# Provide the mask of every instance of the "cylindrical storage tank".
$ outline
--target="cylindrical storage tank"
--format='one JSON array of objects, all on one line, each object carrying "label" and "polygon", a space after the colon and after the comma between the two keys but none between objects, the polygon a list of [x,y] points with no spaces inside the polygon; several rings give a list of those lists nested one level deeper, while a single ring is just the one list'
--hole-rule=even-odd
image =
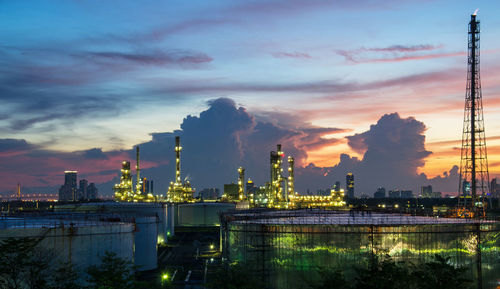
[{"label": "cylindrical storage tank", "polygon": [[100,259],[106,251],[115,253],[117,257],[133,261],[134,233],[134,225],[129,223],[116,223],[75,220],[35,219],[25,219],[12,221],[4,219],[0,221],[0,239],[25,237],[36,238],[43,238],[39,244],[39,248],[48,252],[53,256],[53,262],[70,262],[82,271],[91,265],[96,265],[100,263]]},{"label": "cylindrical storage tank", "polygon": [[168,219],[167,204],[163,203],[140,203],[112,202],[104,202],[102,203],[84,203],[77,207],[66,205],[56,207],[56,211],[71,212],[83,212],[93,214],[108,214],[110,213],[118,215],[125,218],[130,218],[146,216],[155,217],[158,219],[157,227],[157,243],[164,243],[168,236]]},{"label": "cylindrical storage tank", "polygon": [[174,236],[175,234],[175,226],[176,212],[176,208],[175,204],[171,203],[169,203],[167,207],[167,236]]},{"label": "cylindrical storage tank", "polygon": [[307,282],[318,277],[317,268],[346,270],[346,277],[350,278],[354,276],[353,267],[363,265],[367,259],[376,255],[382,257],[388,255],[397,261],[407,261],[418,264],[430,261],[437,254],[450,258],[451,264],[468,267],[468,272],[464,276],[473,280],[478,280],[477,260],[480,253],[483,288],[495,288],[497,281],[500,277],[500,222],[385,214],[314,211],[297,210],[297,211],[230,212],[222,216],[223,256],[230,261],[237,261],[248,266],[248,271],[262,277],[270,288],[296,288],[307,287]]},{"label": "cylindrical storage tank", "polygon": [[135,238],[134,263],[138,271],[145,271],[152,270],[157,268],[157,250],[158,222],[155,217],[136,217],[135,220]]},{"label": "cylindrical storage tank", "polygon": [[177,212],[177,226],[219,226],[220,224],[219,214],[227,211],[235,209],[235,204],[231,203],[191,203],[189,204],[179,204]]}]

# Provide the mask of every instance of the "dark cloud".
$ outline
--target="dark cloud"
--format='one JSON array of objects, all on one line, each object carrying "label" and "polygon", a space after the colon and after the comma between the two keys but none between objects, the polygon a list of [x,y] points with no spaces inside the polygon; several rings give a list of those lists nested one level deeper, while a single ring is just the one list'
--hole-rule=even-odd
[{"label": "dark cloud", "polygon": [[[181,137],[182,153],[182,174],[198,189],[209,187],[222,188],[224,183],[236,182],[238,166],[246,167],[246,177],[254,180],[258,185],[262,185],[269,180],[269,152],[276,149],[276,144],[282,144],[286,157],[293,156],[296,161],[296,187],[298,191],[325,189],[331,187],[335,181],[344,182],[347,172],[354,172],[357,196],[364,192],[370,195],[379,185],[391,189],[413,189],[416,193],[421,185],[432,184],[435,190],[454,191],[458,181],[456,168],[432,179],[416,172],[424,165],[425,158],[432,153],[425,149],[425,125],[411,117],[403,118],[396,113],[383,115],[368,131],[347,137],[349,145],[364,156],[360,159],[342,153],[338,163],[329,167],[321,167],[307,163],[307,151],[331,145],[341,140],[330,136],[347,130],[315,127],[307,123],[270,122],[268,118],[256,117],[234,103],[231,99],[220,98],[209,101],[207,109],[198,115],[190,115],[184,118],[179,130],[171,132],[153,133],[150,141],[139,144],[141,151],[142,176],[154,180],[156,193],[165,193],[169,182],[174,179],[174,140],[177,135]],[[78,169],[79,174],[98,184],[101,192],[110,194],[112,186],[118,180],[121,161],[129,159],[133,165],[135,161],[135,149],[102,152],[99,147],[70,153],[38,149],[23,140],[8,140],[0,140],[0,149],[20,152],[0,156],[0,171],[4,173],[2,181],[7,186],[9,182],[6,178],[16,181],[23,178],[32,183],[33,187],[43,186],[38,180],[43,179],[53,186],[62,182],[64,169]]]},{"label": "dark cloud", "polygon": [[[356,195],[363,193],[370,195],[380,186],[384,187],[388,190],[397,189],[411,189],[415,194],[419,193],[420,185],[432,184],[435,191],[453,192],[457,190],[458,176],[456,166],[441,176],[429,179],[425,174],[419,174],[417,170],[425,165],[425,160],[432,152],[425,150],[425,125],[411,117],[402,119],[397,113],[383,115],[368,131],[347,137],[348,145],[357,152],[363,154],[363,158],[359,159],[342,153],[339,163],[331,167],[320,168],[310,165],[300,170],[300,175],[309,181],[315,179],[320,188],[327,188],[329,184],[323,181],[327,179],[331,182],[335,180],[345,183],[345,175],[349,172],[355,173]],[[327,175],[328,178],[320,178]]]},{"label": "dark cloud", "polygon": [[160,66],[179,65],[184,66],[211,62],[214,59],[203,53],[184,50],[171,50],[169,51],[159,51],[140,53],[110,52],[90,52],[85,55],[102,60],[105,60],[109,62],[122,61],[146,65],[156,65]]},{"label": "dark cloud", "polygon": [[6,152],[17,151],[24,151],[32,149],[36,147],[35,145],[29,144],[26,140],[22,139],[0,139],[0,153]]},{"label": "dark cloud", "polygon": [[108,156],[104,153],[103,152],[101,148],[94,148],[84,151],[83,154],[84,158],[89,159],[108,159]]}]

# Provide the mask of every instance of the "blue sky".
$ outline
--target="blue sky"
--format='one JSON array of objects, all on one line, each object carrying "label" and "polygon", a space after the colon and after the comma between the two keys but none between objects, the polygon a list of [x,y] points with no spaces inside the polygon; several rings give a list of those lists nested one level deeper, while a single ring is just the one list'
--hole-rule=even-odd
[{"label": "blue sky", "polygon": [[[178,129],[187,115],[198,115],[209,108],[208,101],[222,97],[231,99],[244,108],[258,121],[269,122],[286,129],[337,128],[341,130],[323,135],[325,139],[339,139],[304,149],[306,154],[299,165],[315,164],[320,167],[335,166],[343,153],[362,158],[364,153],[352,149],[346,137],[365,132],[385,114],[397,112],[403,118],[413,117],[425,124],[426,149],[432,152],[416,170],[433,178],[460,162],[456,148],[461,137],[466,70],[466,32],[470,14],[479,7],[478,17],[481,21],[481,67],[486,127],[492,176],[500,174],[500,105],[500,44],[498,38],[500,31],[500,5],[495,1],[320,1],[281,1],[0,1],[0,129],[3,139],[23,140],[37,149],[57,154],[98,148],[105,152],[127,151],[137,144],[150,141],[154,132],[171,132]],[[28,178],[28,185],[41,187],[35,168],[29,177],[18,173],[15,178]],[[80,171],[99,176],[99,170],[82,164]],[[17,184],[15,180],[0,189],[7,190]],[[48,183],[52,186],[59,182],[56,174]],[[65,170],[63,162],[53,173]]]}]

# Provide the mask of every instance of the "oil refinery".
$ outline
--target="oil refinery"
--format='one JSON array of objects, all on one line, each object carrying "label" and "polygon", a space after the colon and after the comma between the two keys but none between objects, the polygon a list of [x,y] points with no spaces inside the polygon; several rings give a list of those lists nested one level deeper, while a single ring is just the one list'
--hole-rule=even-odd
[{"label": "oil refinery", "polygon": [[[329,195],[302,195],[295,191],[294,160],[293,156],[288,156],[287,160],[288,166],[287,171],[289,175],[284,175],[283,161],[285,154],[280,143],[276,151],[270,151],[270,181],[257,190],[250,192],[245,192],[245,167],[238,167],[238,172],[237,184],[233,187],[237,188],[234,193],[224,193],[221,198],[222,202],[242,203],[240,207],[255,208],[293,209],[300,208],[342,208],[346,206],[344,189],[332,188]],[[122,161],[121,177],[120,182],[113,187],[116,200],[122,202],[143,202],[162,201],[174,203],[190,203],[202,201],[194,197],[194,191],[189,180],[182,180],[181,173],[181,151],[180,136],[175,136],[175,180],[171,181],[168,190],[165,195],[155,195],[151,193],[145,194],[143,190],[143,181],[140,177],[139,147],[136,148],[136,184],[134,189],[129,161]],[[351,186],[355,186],[352,181]]]}]

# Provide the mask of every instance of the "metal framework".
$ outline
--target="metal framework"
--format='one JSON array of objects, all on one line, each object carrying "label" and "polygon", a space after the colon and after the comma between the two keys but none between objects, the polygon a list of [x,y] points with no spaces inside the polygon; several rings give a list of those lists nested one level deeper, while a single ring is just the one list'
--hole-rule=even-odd
[{"label": "metal framework", "polygon": [[480,217],[485,215],[485,199],[489,194],[489,178],[483,112],[482,97],[480,78],[480,51],[479,47],[480,35],[480,24],[474,12],[469,23],[468,36],[468,66],[465,102],[461,157],[459,191],[459,196],[461,211],[461,215],[467,217]]},{"label": "metal framework", "polygon": [[392,214],[386,214],[360,210],[344,211],[316,210],[254,210],[226,212],[221,215],[221,241],[223,257],[230,262],[239,262],[248,267],[249,274],[262,278],[267,288],[277,289],[286,288],[306,288],[318,277],[318,270],[323,269],[332,270],[343,269],[348,280],[354,278],[349,268],[366,265],[367,260],[376,256],[382,257],[388,255],[398,261],[407,261],[418,265],[431,260],[436,253],[450,258],[450,263],[467,268],[463,275],[477,283],[477,288],[482,288],[482,283],[490,285],[495,284],[500,270],[500,223],[495,221],[457,218],[439,218]]},{"label": "metal framework", "polygon": [[175,147],[176,165],[175,182],[170,182],[170,184],[167,193],[167,201],[176,203],[181,202],[194,202],[194,195],[193,197],[194,192],[189,181],[187,180],[183,182],[181,178],[181,152],[182,148],[180,142],[180,137],[176,135],[175,140]]}]

